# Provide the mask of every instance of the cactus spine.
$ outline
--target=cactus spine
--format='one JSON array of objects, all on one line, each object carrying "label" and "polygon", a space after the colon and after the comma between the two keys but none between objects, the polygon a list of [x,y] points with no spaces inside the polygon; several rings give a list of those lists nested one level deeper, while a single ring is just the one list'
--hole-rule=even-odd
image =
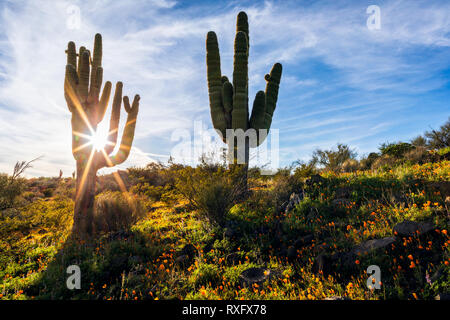
[{"label": "cactus spine", "polygon": [[72,127],[72,152],[76,162],[76,193],[73,228],[72,233],[80,238],[87,238],[93,234],[92,223],[97,171],[104,167],[111,167],[123,163],[128,157],[133,142],[140,97],[136,95],[131,106],[127,96],[123,97],[124,107],[128,115],[119,150],[115,155],[111,155],[117,143],[118,129],[120,117],[123,83],[117,82],[112,107],[112,113],[109,132],[108,143],[102,150],[96,151],[92,143],[92,138],[95,134],[99,123],[103,120],[109,101],[111,90],[111,82],[107,81],[100,96],[103,77],[102,58],[102,38],[100,34],[95,35],[93,58],[85,47],[81,47],[77,55],[75,42],[68,42],[67,61],[64,85],[65,100],[72,115],[71,121]]},{"label": "cactus spine", "polygon": [[[249,45],[249,27],[246,12],[240,12],[237,17],[237,27],[234,46],[234,66],[232,84],[221,72],[219,48],[216,34],[212,31],[208,32],[206,42],[206,49],[207,75],[211,116],[214,128],[220,132],[224,142],[230,146],[231,139],[234,139],[232,153],[233,165],[237,164],[238,154],[236,139],[234,135],[227,135],[227,131],[241,129],[245,132],[249,129],[255,129],[258,139],[251,145],[247,139],[245,145],[245,160],[244,164],[245,172],[248,168],[249,148],[259,146],[264,140],[270,128],[274,111],[276,107],[278,92],[283,66],[279,63],[275,63],[270,73],[265,76],[267,83],[265,92],[260,90],[256,95],[251,115],[249,119],[248,96],[248,67]],[[260,136],[260,129],[266,129],[266,135]]]}]

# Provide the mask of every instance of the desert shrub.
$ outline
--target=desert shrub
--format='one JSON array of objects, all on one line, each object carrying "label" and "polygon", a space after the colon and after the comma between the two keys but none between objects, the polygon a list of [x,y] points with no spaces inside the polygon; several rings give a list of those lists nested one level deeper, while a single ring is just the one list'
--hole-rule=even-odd
[{"label": "desert shrub", "polygon": [[425,132],[425,136],[427,139],[427,145],[432,149],[439,149],[443,148],[450,147],[450,118],[437,130],[432,129],[431,131]]},{"label": "desert shrub", "polygon": [[448,147],[442,148],[437,151],[438,154],[443,157],[448,156],[450,153],[450,146]]},{"label": "desert shrub", "polygon": [[159,201],[173,189],[174,185],[174,176],[173,171],[177,166],[175,165],[168,167],[160,163],[151,163],[143,168],[129,168],[130,177],[136,181],[135,185],[131,189],[132,192],[137,194],[144,195],[155,201]]},{"label": "desert shrub", "polygon": [[388,155],[397,158],[401,158],[408,152],[416,148],[412,145],[412,144],[404,142],[399,142],[397,143],[383,143],[379,148],[380,152],[381,151],[382,155]]},{"label": "desert shrub", "polygon": [[111,232],[128,229],[145,215],[145,208],[142,202],[137,197],[120,192],[112,192],[108,191],[97,195],[95,200],[93,228],[98,232]]},{"label": "desert shrub", "polygon": [[299,180],[302,179],[306,178],[318,173],[318,172],[316,168],[316,163],[313,161],[306,162],[300,161],[295,162],[296,167],[294,170],[294,174],[295,178]]},{"label": "desert shrub", "polygon": [[146,184],[154,186],[164,186],[171,183],[173,180],[173,176],[169,174],[169,168],[161,163],[155,163],[157,162],[149,164],[143,168],[134,167],[128,169],[130,176],[138,181],[138,183]]},{"label": "desert shrub", "polygon": [[284,206],[287,204],[292,193],[300,193],[303,185],[302,180],[298,178],[298,175],[292,175],[289,169],[281,169],[274,175],[272,188],[269,195],[269,202],[273,202],[270,206],[274,208],[276,212],[283,210]]},{"label": "desert shrub", "polygon": [[341,144],[337,144],[335,149],[326,150],[316,149],[313,153],[313,161],[320,165],[326,170],[336,172],[340,172],[342,164],[346,161],[350,159],[355,159],[357,155],[356,151],[351,150],[348,145]]},{"label": "desert shrub", "polygon": [[411,144],[416,147],[426,147],[427,145],[427,139],[424,137],[420,135],[411,140]]},{"label": "desert shrub", "polygon": [[17,197],[21,195],[25,188],[25,180],[20,178],[14,178],[5,174],[0,174],[0,210],[2,210],[13,207],[17,198]]},{"label": "desert shrub", "polygon": [[360,163],[355,159],[348,159],[342,164],[341,169],[342,167],[342,172],[355,172],[361,168]]},{"label": "desert shrub", "polygon": [[201,216],[207,219],[207,221],[213,225],[223,227],[225,222],[226,215],[230,209],[242,196],[246,191],[245,177],[236,170],[230,170],[221,165],[204,163],[195,168],[189,167],[178,168],[177,172],[174,174],[176,191],[190,201],[194,208],[198,210]]},{"label": "desert shrub", "polygon": [[220,278],[220,274],[217,265],[213,264],[209,264],[202,263],[200,264],[199,264],[197,270],[196,268],[189,279],[189,282],[194,285],[196,286],[212,284],[216,283]]},{"label": "desert shrub", "polygon": [[380,156],[381,155],[375,152],[371,152],[367,157],[363,157],[360,161],[360,163],[361,169],[366,170],[367,170],[371,169],[373,164]]},{"label": "desert shrub", "polygon": [[108,191],[122,191],[121,187],[118,182],[119,177],[120,179],[120,183],[124,185],[127,190],[132,186],[132,182],[127,171],[122,170],[118,170],[118,171],[110,174],[98,176],[97,181],[97,194],[99,194]]},{"label": "desert shrub", "polygon": [[405,153],[404,157],[406,161],[407,161],[411,164],[422,164],[428,161],[429,157],[429,153],[427,149],[425,147],[421,146],[420,147],[416,147],[413,149]]},{"label": "desert shrub", "polygon": [[397,159],[392,156],[388,155],[383,155],[379,157],[372,163],[371,169],[376,170],[386,170],[393,167],[396,163],[397,161]]}]

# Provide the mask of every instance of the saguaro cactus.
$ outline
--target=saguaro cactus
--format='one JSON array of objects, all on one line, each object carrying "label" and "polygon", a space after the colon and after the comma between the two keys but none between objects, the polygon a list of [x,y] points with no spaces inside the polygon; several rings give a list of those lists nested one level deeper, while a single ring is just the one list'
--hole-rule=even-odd
[{"label": "saguaro cactus", "polygon": [[230,146],[232,141],[233,149],[228,151],[233,152],[233,165],[238,163],[238,153],[242,154],[238,148],[242,148],[236,141],[235,132],[240,129],[244,132],[254,128],[257,139],[252,144],[246,139],[244,148],[245,156],[244,166],[246,171],[248,167],[249,153],[249,147],[257,147],[263,142],[270,128],[274,111],[276,107],[278,92],[283,66],[279,63],[275,63],[270,73],[265,76],[267,83],[266,90],[257,92],[253,105],[252,113],[249,119],[248,98],[248,67],[249,45],[249,27],[246,12],[240,12],[237,17],[237,27],[234,46],[234,67],[232,84],[221,72],[219,49],[217,37],[214,31],[207,32],[206,49],[207,75],[211,116],[214,128],[220,132],[224,142]]},{"label": "saguaro cactus", "polygon": [[128,157],[133,142],[140,97],[136,95],[131,106],[127,96],[123,97],[124,107],[128,115],[121,142],[120,148],[115,155],[111,155],[117,143],[122,97],[122,82],[117,82],[113,102],[108,141],[107,145],[101,150],[95,150],[93,143],[98,124],[102,121],[106,112],[111,91],[111,82],[106,82],[100,97],[103,76],[102,59],[102,36],[96,33],[94,46],[93,59],[89,50],[81,46],[77,55],[75,42],[69,42],[67,52],[67,62],[65,75],[64,92],[67,104],[72,116],[71,120],[72,128],[72,152],[76,162],[76,194],[74,214],[73,234],[81,238],[89,237],[92,233],[92,222],[97,171],[104,167],[111,167],[123,163]]}]

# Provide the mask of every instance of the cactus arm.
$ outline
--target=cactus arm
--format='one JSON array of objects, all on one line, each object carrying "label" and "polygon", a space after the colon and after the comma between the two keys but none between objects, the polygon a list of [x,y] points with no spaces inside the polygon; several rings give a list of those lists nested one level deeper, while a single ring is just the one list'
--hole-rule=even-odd
[{"label": "cactus arm", "polygon": [[120,118],[120,114],[122,97],[122,92],[123,86],[122,82],[117,82],[115,90],[115,93],[113,101],[111,117],[110,122],[108,142],[109,142],[105,147],[105,152],[108,156],[112,153],[117,143],[118,134],[118,130]]},{"label": "cactus arm", "polygon": [[273,115],[276,105],[281,77],[282,73],[282,65],[279,63],[275,63],[270,73],[271,74],[266,75],[265,78],[267,82],[266,89],[266,107],[265,124],[265,128],[269,131],[271,124]]},{"label": "cactus arm", "polygon": [[228,81],[227,81],[223,83],[222,90],[222,102],[224,107],[226,124],[226,128],[231,128],[231,122],[232,116],[231,116],[233,104],[233,88],[232,84]]},{"label": "cactus arm", "polygon": [[78,93],[79,97],[82,102],[86,101],[88,96],[89,81],[90,69],[90,54],[88,50],[84,50],[79,59],[79,73],[78,78],[79,76]]},{"label": "cactus arm", "polygon": [[67,66],[66,64],[66,71],[64,85],[64,94],[69,110],[69,111],[73,113],[75,109],[76,98],[77,98],[75,93],[76,91],[78,81],[78,77],[75,69],[73,65],[68,64]]},{"label": "cactus arm", "polygon": [[94,44],[94,48],[92,62],[92,66],[91,81],[90,86],[91,84],[90,90],[95,92],[94,88],[98,88],[99,90],[101,87],[101,82],[102,80],[99,74],[103,72],[103,70],[98,68],[101,68],[102,64],[102,38],[100,34],[96,34],[95,37]]},{"label": "cactus arm", "polygon": [[77,60],[76,47],[74,42],[70,41],[68,44],[68,48],[66,52],[67,54],[67,63],[68,65],[72,65],[75,69],[76,71],[77,65]]},{"label": "cactus arm", "polygon": [[127,96],[124,97],[123,100],[126,112],[128,110],[128,115],[127,120],[122,137],[121,144],[119,149],[116,155],[112,156],[108,156],[104,154],[104,159],[99,164],[99,169],[106,166],[111,167],[121,164],[126,161],[129,155],[134,138],[136,123],[137,116],[139,109],[139,102],[140,98],[139,95],[136,95],[133,102],[132,106],[130,108],[129,100]]},{"label": "cactus arm", "polygon": [[111,87],[112,85],[110,81],[106,81],[101,97],[98,103],[98,109],[96,123],[98,124],[103,120],[104,116],[105,115],[109,100],[111,91]]},{"label": "cactus arm", "polygon": [[249,35],[249,30],[248,17],[246,13],[242,11],[238,13],[237,19],[236,30],[237,34],[240,30],[246,34],[247,40],[247,54],[249,54],[249,48],[250,44]]},{"label": "cactus arm", "polygon": [[246,131],[248,127],[248,101],[247,97],[248,89],[248,61],[247,48],[248,50],[247,40],[245,32],[240,31],[236,33],[234,49],[235,50],[234,59],[233,82],[234,91],[232,117],[232,129],[241,129]]},{"label": "cactus arm", "polygon": [[226,128],[227,128],[221,94],[222,92],[222,84],[220,62],[220,57],[218,43],[216,34],[212,31],[207,33],[206,45],[207,55],[206,53],[207,67],[207,78],[208,84],[211,116],[214,128],[220,131],[225,138]]},{"label": "cactus arm", "polygon": [[79,77],[80,77],[81,58],[85,50],[87,49],[83,46],[82,45],[79,49],[78,58],[78,63],[76,67],[77,67],[78,78]]},{"label": "cactus arm", "polygon": [[259,129],[264,129],[265,127],[264,122],[266,109],[265,100],[265,95],[264,91],[259,91],[256,95],[253,105],[252,111],[250,119],[250,127],[254,129],[258,132]]}]

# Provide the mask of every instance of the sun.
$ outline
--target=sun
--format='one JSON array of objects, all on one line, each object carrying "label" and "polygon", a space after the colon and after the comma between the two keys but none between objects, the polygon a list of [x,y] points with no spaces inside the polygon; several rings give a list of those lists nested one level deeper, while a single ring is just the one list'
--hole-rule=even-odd
[{"label": "sun", "polygon": [[100,151],[103,150],[108,143],[108,131],[102,130],[103,129],[99,127],[96,131],[91,137],[90,135],[90,142],[96,151]]}]

